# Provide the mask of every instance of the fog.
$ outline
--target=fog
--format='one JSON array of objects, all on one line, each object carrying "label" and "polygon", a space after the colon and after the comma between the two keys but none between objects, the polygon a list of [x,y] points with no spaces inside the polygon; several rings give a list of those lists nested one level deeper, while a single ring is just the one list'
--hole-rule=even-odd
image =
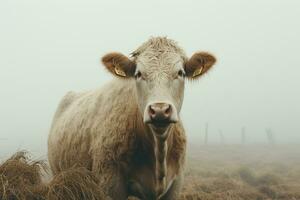
[{"label": "fog", "polygon": [[263,0],[243,1],[234,0],[220,1],[215,0],[205,1],[184,1],[164,0],[140,1],[136,0],[124,1],[118,0],[102,1],[96,0],[82,1],[60,0],[45,1],[33,0],[1,0],[0,5],[0,89],[1,93],[0,114],[0,158],[17,150],[24,149],[41,156],[46,156],[48,131],[56,108],[62,96],[69,90],[78,91],[96,88],[114,77],[105,71],[99,61],[102,55],[111,51],[118,51],[127,55],[151,36],[166,36],[177,41],[186,51],[188,55],[200,50],[212,52],[218,58],[218,63],[210,73],[198,81],[187,83],[183,108],[181,114],[190,144],[203,144],[205,124],[208,123],[209,143],[219,143],[219,131],[223,132],[225,144],[241,143],[241,129],[245,126],[247,143],[267,143],[266,130],[271,128],[276,137],[276,143],[300,143],[300,129],[299,125],[300,113],[300,76],[300,46],[300,1]]}]

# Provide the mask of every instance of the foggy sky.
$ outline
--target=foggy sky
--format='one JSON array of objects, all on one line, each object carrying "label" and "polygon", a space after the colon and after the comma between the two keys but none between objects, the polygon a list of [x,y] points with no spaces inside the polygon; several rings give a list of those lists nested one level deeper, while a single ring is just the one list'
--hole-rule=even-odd
[{"label": "foggy sky", "polygon": [[38,155],[46,155],[48,132],[54,112],[62,96],[68,91],[81,91],[99,87],[113,77],[104,70],[99,61],[102,55],[111,51],[118,51],[127,55],[151,36],[166,36],[177,41],[186,51],[188,55],[200,50],[212,52],[218,59],[218,63],[211,72],[199,81],[187,83],[184,102],[181,114],[187,133],[189,143],[199,143],[203,141],[205,123],[209,124],[209,142],[219,142],[218,131],[222,130],[226,143],[239,143],[241,128],[245,125],[248,142],[266,142],[265,128],[272,128],[277,140],[283,142],[300,142],[300,128],[299,124],[300,114],[300,76],[300,38],[300,1],[261,0],[245,1],[235,0],[219,1],[215,0],[205,1],[196,1],[153,0],[149,1],[131,0],[127,1],[117,0],[91,0],[87,1],[59,0],[44,1],[36,0],[1,0],[0,5],[0,90],[1,94],[0,113],[0,157],[21,149],[26,149]]}]

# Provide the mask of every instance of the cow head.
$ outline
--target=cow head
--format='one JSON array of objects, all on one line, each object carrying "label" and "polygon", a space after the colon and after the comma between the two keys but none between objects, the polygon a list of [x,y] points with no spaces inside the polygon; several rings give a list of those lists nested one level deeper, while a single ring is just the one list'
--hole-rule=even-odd
[{"label": "cow head", "polygon": [[144,123],[150,124],[152,128],[165,130],[172,123],[176,123],[179,119],[179,114],[182,105],[184,93],[184,84],[186,79],[194,80],[197,79],[207,72],[214,64],[216,60],[214,56],[205,52],[201,52],[195,53],[189,60],[182,49],[172,40],[165,38],[157,37],[159,38],[152,38],[132,53],[132,57],[129,58],[119,53],[109,53],[102,58],[102,62],[111,73],[118,77],[126,79],[133,79],[135,80],[138,102],[140,110],[143,116]]}]

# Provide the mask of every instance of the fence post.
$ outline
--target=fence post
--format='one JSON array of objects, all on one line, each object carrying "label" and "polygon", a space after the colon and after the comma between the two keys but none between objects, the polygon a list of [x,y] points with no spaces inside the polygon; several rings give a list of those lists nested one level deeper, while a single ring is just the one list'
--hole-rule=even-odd
[{"label": "fence post", "polygon": [[246,144],[246,128],[244,127],[242,127],[241,132],[241,144],[244,145]]},{"label": "fence post", "polygon": [[220,140],[220,142],[223,146],[224,142],[224,136],[222,130],[219,130]]},{"label": "fence post", "polygon": [[266,137],[267,135],[268,142],[270,145],[274,145],[275,143],[275,138],[274,134],[270,128],[269,128],[267,129],[266,130]]},{"label": "fence post", "polygon": [[206,123],[205,126],[205,133],[204,144],[207,145],[208,143],[208,123]]}]

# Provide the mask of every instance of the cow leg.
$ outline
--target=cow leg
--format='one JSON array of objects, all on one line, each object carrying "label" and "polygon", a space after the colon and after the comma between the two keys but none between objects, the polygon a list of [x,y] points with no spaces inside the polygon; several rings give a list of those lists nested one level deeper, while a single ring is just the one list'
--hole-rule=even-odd
[{"label": "cow leg", "polygon": [[108,195],[114,200],[126,200],[127,198],[127,193],[126,188],[127,190],[124,179],[121,174],[116,171],[114,174],[114,175],[110,182],[110,188],[108,188]]},{"label": "cow leg", "polygon": [[172,185],[165,195],[160,198],[160,200],[177,200],[179,198],[181,189],[182,187],[183,175],[179,175],[174,181]]},{"label": "cow leg", "polygon": [[127,190],[126,183],[122,174],[121,174],[119,169],[113,165],[105,162],[104,162],[97,166],[97,167],[94,165],[93,169],[96,169],[92,171],[95,171],[99,176],[99,186],[107,196],[109,196],[111,200],[126,200],[128,195]]},{"label": "cow leg", "polygon": [[125,182],[124,180],[116,170],[115,173],[110,174],[100,175],[100,186],[103,190],[105,194],[111,198],[111,200],[126,200],[128,195],[127,194]]}]

